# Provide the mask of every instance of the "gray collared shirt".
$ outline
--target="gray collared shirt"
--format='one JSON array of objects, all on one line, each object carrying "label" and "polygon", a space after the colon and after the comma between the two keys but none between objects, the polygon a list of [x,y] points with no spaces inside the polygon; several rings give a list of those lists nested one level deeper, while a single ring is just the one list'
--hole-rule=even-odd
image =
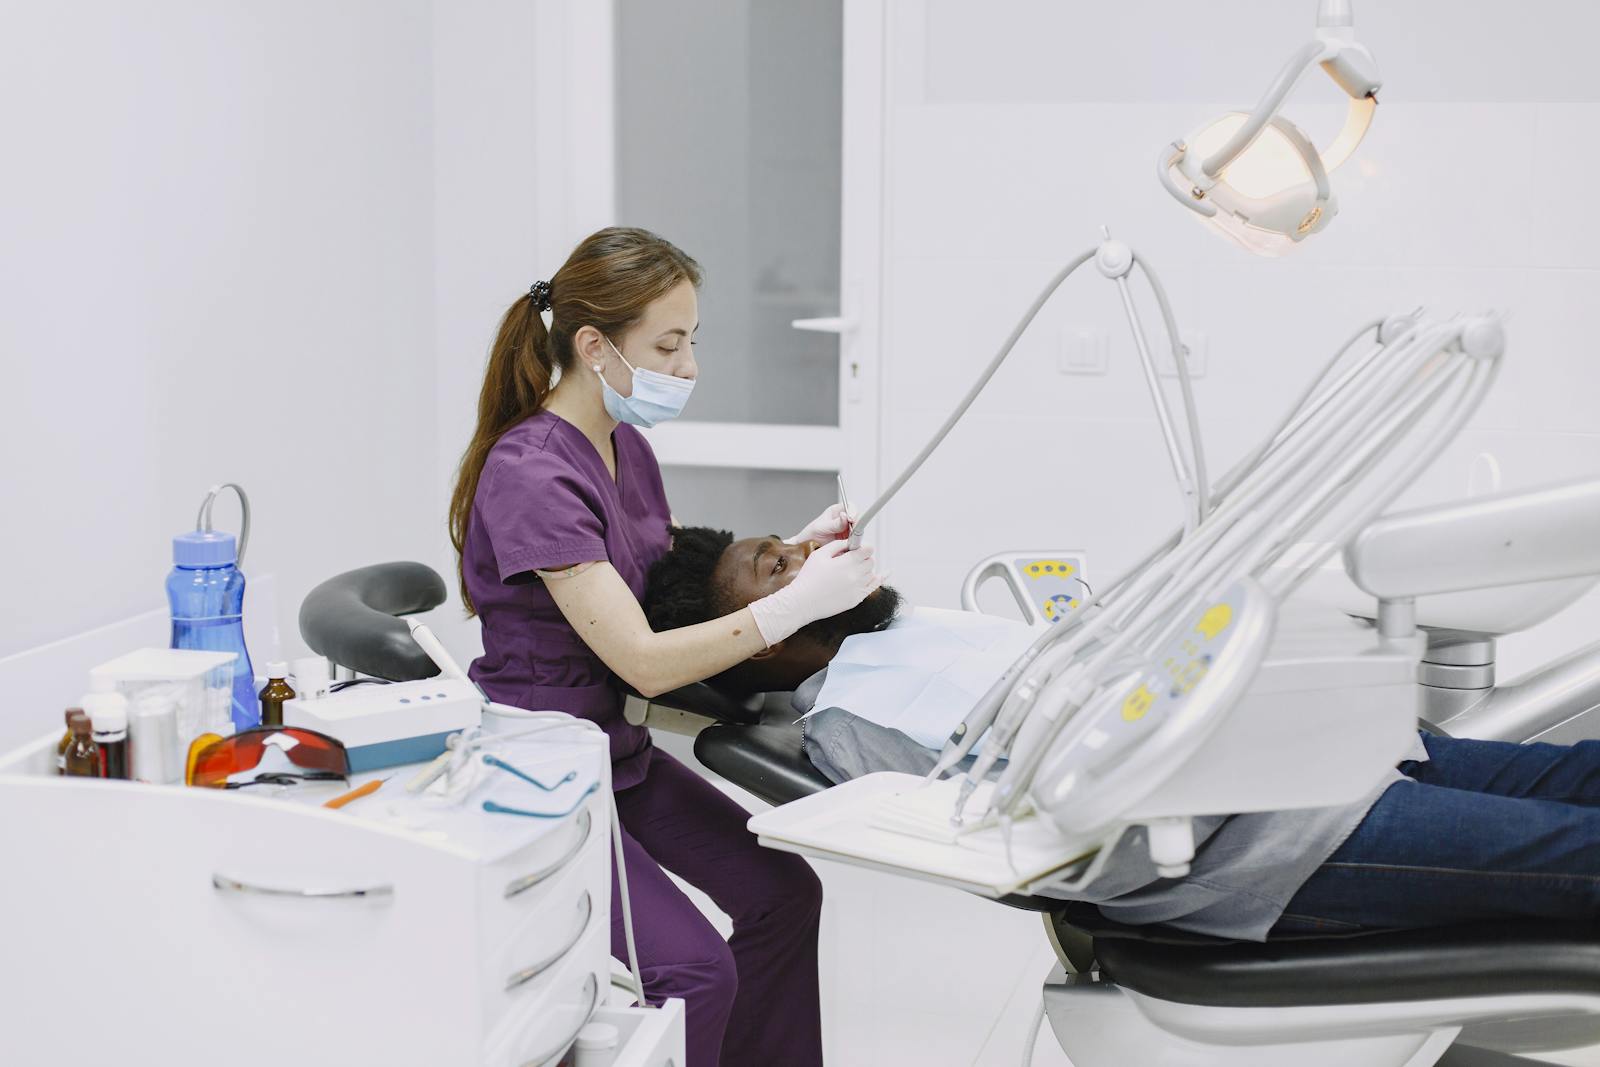
[{"label": "gray collared shirt", "polygon": [[[1358,826],[1379,796],[1394,782],[1408,780],[1396,770],[1359,802],[1334,807],[1194,818],[1193,823],[1197,849],[1188,876],[1177,879],[1159,877],[1150,859],[1142,826],[1132,829],[1118,842],[1102,874],[1081,892],[1050,894],[1095,903],[1110,920],[1136,925],[1159,923],[1210,936],[1263,942],[1296,892]],[[837,708],[827,708],[802,721],[806,752],[814,766],[835,783],[876,771],[891,770],[925,775],[933,766],[937,755],[897,730],[884,728]],[[793,705],[798,714],[810,712],[826,674],[825,670],[811,677],[794,692]],[[1420,737],[1407,759],[1420,761],[1428,759]]]}]

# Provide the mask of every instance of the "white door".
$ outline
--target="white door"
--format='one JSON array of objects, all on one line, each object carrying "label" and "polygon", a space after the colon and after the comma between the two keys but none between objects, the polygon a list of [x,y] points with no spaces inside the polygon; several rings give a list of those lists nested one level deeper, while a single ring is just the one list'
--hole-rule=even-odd
[{"label": "white door", "polygon": [[878,486],[876,352],[881,96],[881,11],[876,3],[701,0],[615,0],[615,219],[661,233],[697,259],[705,270],[697,351],[702,377],[683,419],[647,431],[664,469],[669,499],[680,522],[730,527],[739,535],[792,532],[837,497],[835,474],[843,474],[854,505],[870,504]]}]

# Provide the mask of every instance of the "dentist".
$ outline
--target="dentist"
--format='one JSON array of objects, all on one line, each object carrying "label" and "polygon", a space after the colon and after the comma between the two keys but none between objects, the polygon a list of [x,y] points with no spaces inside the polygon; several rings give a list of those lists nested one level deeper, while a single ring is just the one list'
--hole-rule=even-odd
[{"label": "dentist", "polygon": [[[853,608],[879,585],[870,547],[847,551],[845,519],[835,504],[791,540],[822,540],[786,587],[723,618],[660,633],[652,632],[640,604],[649,568],[668,551],[672,523],[658,463],[640,430],[680,415],[699,374],[692,350],[701,268],[677,247],[645,230],[609,227],[584,240],[549,282],[537,282],[506,311],[489,357],[474,433],[460,464],[449,515],[464,604],[481,618],[484,652],[469,672],[494,701],[533,710],[555,709],[593,720],[607,732],[646,995],[686,1000],[689,1066],[822,1063],[817,965],[820,883],[802,859],[758,847],[742,808],[693,771],[653,747],[647,730],[624,721],[622,684],[650,697],[710,677],[786,639],[803,625]],[[725,941],[665,873],[669,870],[707,893],[733,920],[733,935]],[[625,955],[616,873],[612,876],[612,954]]]}]

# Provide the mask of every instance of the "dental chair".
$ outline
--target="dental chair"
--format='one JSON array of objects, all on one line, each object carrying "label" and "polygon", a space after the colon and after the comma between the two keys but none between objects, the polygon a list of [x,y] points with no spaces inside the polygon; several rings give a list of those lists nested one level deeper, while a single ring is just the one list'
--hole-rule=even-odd
[{"label": "dental chair", "polygon": [[[1159,1064],[1186,1067],[1309,1067],[1359,1065],[1502,1067],[1539,1062],[1512,1053],[1563,1050],[1600,1042],[1600,930],[1585,924],[1526,922],[1240,944],[1156,927],[1131,927],[1108,921],[1093,906],[1013,893],[999,902],[1040,913],[1059,963],[1044,982],[1045,1015],[1075,1067]],[[1304,595],[1378,627],[1411,612],[1429,638],[1416,676],[1419,716],[1425,725],[1457,735],[1527,740],[1600,738],[1600,642],[1497,689],[1482,669],[1450,673],[1449,650],[1469,646],[1478,659],[1495,636],[1526,629],[1556,614],[1600,581],[1600,480],[1532,490],[1385,516],[1350,544],[1341,567],[1311,584]],[[829,787],[806,758],[786,695],[769,695],[761,721],[716,721],[697,735],[694,752],[708,767],[771,804],[785,805]],[[963,607],[975,609],[974,578],[993,568],[986,559],[963,585]],[[1418,540],[1429,544],[1427,569],[1416,567]]]}]

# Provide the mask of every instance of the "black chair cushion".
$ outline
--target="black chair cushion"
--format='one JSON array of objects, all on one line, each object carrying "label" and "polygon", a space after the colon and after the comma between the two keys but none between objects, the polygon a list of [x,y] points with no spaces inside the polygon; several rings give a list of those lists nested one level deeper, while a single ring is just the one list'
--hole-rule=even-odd
[{"label": "black chair cushion", "polygon": [[1142,931],[1133,937],[1099,931],[1094,949],[1104,972],[1122,986],[1162,1000],[1216,1007],[1276,1007],[1368,1003],[1524,993],[1600,992],[1600,937],[1592,924],[1516,922],[1261,943],[1222,942],[1166,931],[1157,940]]},{"label": "black chair cushion", "polygon": [[364,567],[340,574],[316,586],[303,601],[298,618],[302,638],[314,652],[359,673],[392,681],[407,681],[433,677],[441,671],[413,639],[407,625],[396,616],[421,613],[437,607],[446,600],[446,584],[432,568],[417,562],[391,562]]},{"label": "black chair cushion", "polygon": [[813,766],[803,751],[801,730],[787,701],[774,702],[764,708],[760,721],[753,724],[720,723],[702,730],[696,738],[694,748],[697,758],[709,768],[770,804],[780,805],[828,788],[832,783]]}]

